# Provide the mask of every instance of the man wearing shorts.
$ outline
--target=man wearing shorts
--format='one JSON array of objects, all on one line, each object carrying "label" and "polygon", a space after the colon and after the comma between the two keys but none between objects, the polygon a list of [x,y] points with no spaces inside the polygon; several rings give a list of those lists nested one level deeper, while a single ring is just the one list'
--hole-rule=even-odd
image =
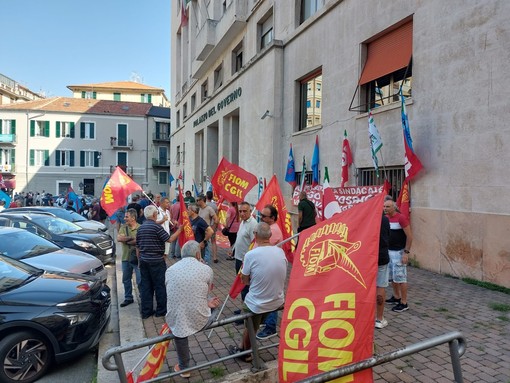
[{"label": "man wearing shorts", "polygon": [[[244,300],[244,310],[256,314],[252,317],[255,333],[258,331],[260,324],[271,312],[276,310],[282,306],[284,302],[284,288],[287,270],[287,261],[283,250],[279,247],[270,245],[271,229],[267,223],[261,222],[256,225],[254,232],[257,245],[255,249],[249,251],[245,254],[244,261],[241,272],[241,277],[243,284],[251,286]],[[251,349],[251,344],[246,323],[240,348],[231,344],[228,348],[230,354],[234,354]],[[239,357],[246,362],[251,362],[251,355]]]},{"label": "man wearing shorts", "polygon": [[388,285],[388,281],[389,277],[388,272],[388,265],[389,261],[388,246],[390,231],[390,226],[388,217],[383,214],[380,230],[378,263],[378,269],[376,285],[376,300],[377,304],[376,309],[376,315],[375,328],[381,329],[387,326],[388,322],[384,317],[384,306],[386,297],[385,290]]},{"label": "man wearing shorts", "polygon": [[394,201],[389,200],[384,202],[384,211],[390,222],[389,253],[390,260],[389,267],[389,278],[392,282],[393,292],[393,296],[385,302],[396,305],[391,310],[395,312],[408,311],[407,294],[408,287],[407,282],[407,270],[408,258],[412,242],[412,234],[409,219],[401,213],[397,212],[396,205]]}]

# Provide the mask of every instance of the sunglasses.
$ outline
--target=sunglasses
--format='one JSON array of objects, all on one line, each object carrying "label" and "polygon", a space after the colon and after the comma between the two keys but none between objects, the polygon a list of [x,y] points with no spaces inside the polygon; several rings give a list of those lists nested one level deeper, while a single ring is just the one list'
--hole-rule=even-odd
[{"label": "sunglasses", "polygon": [[239,210],[240,213],[245,213],[249,212],[249,210]]}]

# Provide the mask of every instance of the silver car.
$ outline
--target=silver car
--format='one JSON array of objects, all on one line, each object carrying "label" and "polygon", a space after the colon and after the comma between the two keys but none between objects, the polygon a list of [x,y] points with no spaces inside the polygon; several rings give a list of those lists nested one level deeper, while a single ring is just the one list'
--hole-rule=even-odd
[{"label": "silver car", "polygon": [[50,271],[62,271],[95,276],[106,282],[107,278],[107,271],[101,261],[97,258],[91,255],[81,251],[61,247],[56,244],[29,231],[21,229],[8,227],[0,227],[0,254],[21,261],[38,268]]}]

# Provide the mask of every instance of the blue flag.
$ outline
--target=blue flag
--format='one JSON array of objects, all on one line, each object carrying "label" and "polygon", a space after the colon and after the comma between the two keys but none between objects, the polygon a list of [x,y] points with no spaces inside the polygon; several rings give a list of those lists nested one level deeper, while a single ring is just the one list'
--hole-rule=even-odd
[{"label": "blue flag", "polygon": [[171,186],[172,183],[175,179],[171,173],[170,171],[169,174],[169,185]]},{"label": "blue flag", "polygon": [[67,197],[68,201],[73,201],[73,203],[74,207],[77,212],[81,210],[83,206],[81,201],[80,199],[74,191],[72,187],[68,187],[68,193]]},{"label": "blue flag", "polygon": [[285,180],[287,182],[294,188],[296,187],[296,180],[295,165],[293,153],[292,144],[290,146],[290,150],[288,158],[288,162],[286,171]]},{"label": "blue flag", "polygon": [[318,136],[316,136],[316,140],[313,153],[311,165],[312,169],[312,186],[317,186],[319,183],[319,162],[320,164],[319,157],[319,149]]},{"label": "blue flag", "polygon": [[0,200],[4,200],[5,202],[5,208],[9,208],[9,207],[11,203],[11,199],[8,194],[7,195],[4,191],[0,190]]}]

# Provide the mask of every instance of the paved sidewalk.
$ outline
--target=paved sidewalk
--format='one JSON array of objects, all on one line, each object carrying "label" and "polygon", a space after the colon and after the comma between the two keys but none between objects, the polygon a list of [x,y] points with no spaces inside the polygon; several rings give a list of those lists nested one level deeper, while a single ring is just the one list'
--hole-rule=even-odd
[{"label": "paved sidewalk", "polygon": [[[453,331],[461,331],[467,340],[467,350],[461,360],[464,381],[468,383],[501,382],[510,383],[510,313],[497,311],[491,308],[492,303],[510,306],[510,296],[467,284],[461,281],[416,268],[409,268],[409,312],[393,313],[388,304],[384,314],[390,325],[381,330],[375,330],[375,349],[378,354],[398,349],[417,342]],[[453,382],[453,375],[448,345],[441,346],[374,368],[374,381],[378,383],[387,382]],[[239,343],[243,326],[228,325],[223,328],[215,329],[209,340],[206,336],[209,332],[190,337],[190,347],[193,365],[228,355],[226,346]],[[124,308],[118,308],[120,318],[126,318],[125,323],[120,325],[121,345],[126,343],[126,337],[133,339],[129,324],[135,327],[142,327],[147,337],[156,337],[165,319],[152,317],[142,321],[137,314],[138,307],[134,304]],[[201,382],[215,379],[219,382],[224,381],[227,375],[242,370],[249,369],[249,364],[235,360],[230,360],[192,373],[191,379],[174,378],[173,382]],[[226,297],[235,275],[234,262],[225,259],[226,250],[219,249],[219,263],[211,265],[215,273],[214,292],[223,301]],[[167,362],[161,372],[167,371],[177,363],[175,350],[170,346],[167,356]],[[222,317],[230,316],[242,304],[239,299],[228,302]],[[263,361],[276,361],[278,351],[276,347],[262,352]],[[266,344],[279,342],[278,336],[260,343]],[[118,301],[122,302],[122,284],[117,284],[120,288]],[[117,267],[118,280],[121,274]],[[387,292],[391,297],[390,288]]]}]

